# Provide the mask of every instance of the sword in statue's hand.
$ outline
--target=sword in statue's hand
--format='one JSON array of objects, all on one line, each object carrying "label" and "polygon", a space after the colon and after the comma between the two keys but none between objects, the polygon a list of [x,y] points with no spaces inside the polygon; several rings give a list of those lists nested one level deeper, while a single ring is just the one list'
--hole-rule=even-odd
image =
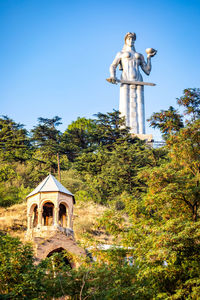
[{"label": "sword in statue's hand", "polygon": [[134,85],[139,85],[143,86],[145,85],[150,86],[154,86],[157,84],[146,82],[136,81],[120,80],[116,78],[107,78],[106,80],[110,83],[115,84],[119,83],[123,84]]}]

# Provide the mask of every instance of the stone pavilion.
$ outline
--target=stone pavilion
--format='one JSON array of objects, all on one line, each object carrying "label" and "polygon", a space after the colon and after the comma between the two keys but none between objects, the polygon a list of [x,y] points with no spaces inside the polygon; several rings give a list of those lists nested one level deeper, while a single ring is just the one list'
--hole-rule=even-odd
[{"label": "stone pavilion", "polygon": [[[50,174],[27,196],[27,213],[28,223],[26,235],[26,239],[32,242],[34,246],[36,258],[38,262],[42,259],[49,257],[56,252],[61,252],[64,250],[70,254],[74,254],[78,256],[85,256],[85,251],[76,245],[73,228],[73,207],[75,203],[74,195],[61,184],[54,176]],[[71,267],[75,266],[74,262],[68,261]]]}]

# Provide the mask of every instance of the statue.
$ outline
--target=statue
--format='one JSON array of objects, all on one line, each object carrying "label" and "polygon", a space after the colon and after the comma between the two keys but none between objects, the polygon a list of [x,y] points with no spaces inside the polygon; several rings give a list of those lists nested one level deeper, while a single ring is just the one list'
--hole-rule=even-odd
[{"label": "statue", "polygon": [[[125,116],[126,124],[130,128],[130,132],[136,134],[145,134],[145,125],[144,102],[144,85],[150,85],[152,86],[156,84],[143,82],[142,76],[140,72],[140,67],[144,72],[145,74],[149,75],[151,71],[151,59],[157,52],[155,49],[151,48],[146,49],[147,57],[147,61],[146,63],[144,57],[141,53],[136,52],[134,44],[136,39],[136,34],[129,32],[125,36],[125,43],[123,49],[119,52],[117,54],[113,62],[110,67],[110,78],[107,79],[108,82],[113,83],[121,83],[120,88],[120,101],[119,110],[122,116]],[[122,72],[121,76],[121,80],[116,78],[116,70],[118,66]]]}]

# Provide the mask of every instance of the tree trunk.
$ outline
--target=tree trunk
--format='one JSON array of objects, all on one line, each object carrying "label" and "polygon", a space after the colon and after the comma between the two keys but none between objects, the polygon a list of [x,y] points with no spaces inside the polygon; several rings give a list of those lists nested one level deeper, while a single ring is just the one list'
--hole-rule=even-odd
[{"label": "tree trunk", "polygon": [[57,153],[57,158],[58,172],[58,176],[60,183],[61,181],[61,177],[60,168],[60,164],[59,153]]}]

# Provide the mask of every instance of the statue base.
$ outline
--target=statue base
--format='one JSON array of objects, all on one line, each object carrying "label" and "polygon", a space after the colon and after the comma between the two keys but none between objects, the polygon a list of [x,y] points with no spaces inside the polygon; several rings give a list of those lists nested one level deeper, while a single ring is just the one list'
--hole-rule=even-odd
[{"label": "statue base", "polygon": [[151,134],[132,134],[131,133],[132,137],[137,137],[142,140],[144,140],[144,141],[149,143],[152,142],[153,142],[153,135]]}]

